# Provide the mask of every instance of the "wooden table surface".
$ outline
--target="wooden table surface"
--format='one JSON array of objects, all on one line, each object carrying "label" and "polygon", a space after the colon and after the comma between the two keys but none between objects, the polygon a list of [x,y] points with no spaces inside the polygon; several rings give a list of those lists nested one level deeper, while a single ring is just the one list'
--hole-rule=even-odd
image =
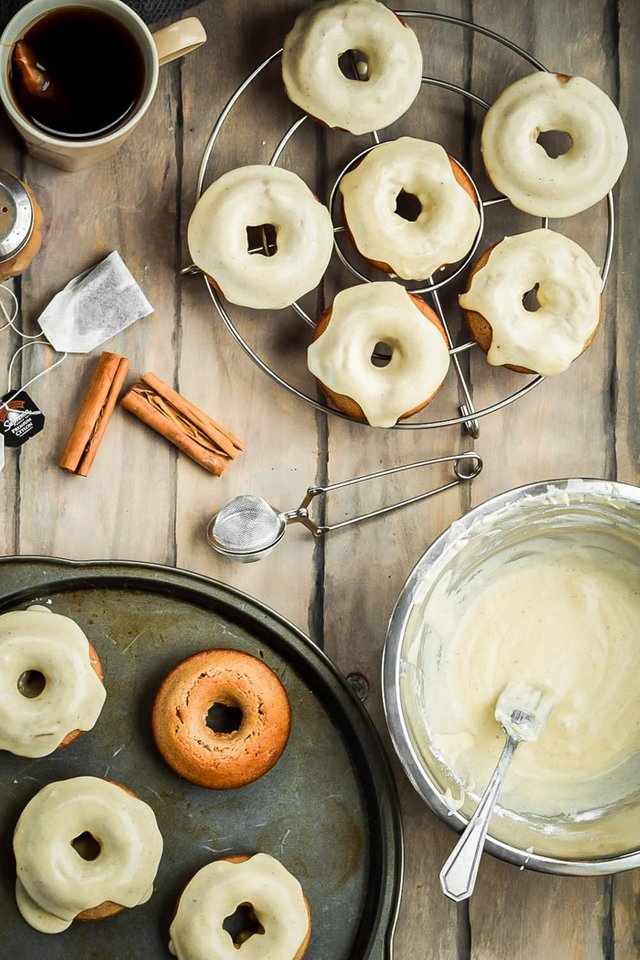
[{"label": "wooden table surface", "polygon": [[[156,309],[106,347],[131,358],[130,382],[151,369],[246,441],[246,453],[217,481],[121,409],[117,409],[88,480],[62,472],[56,465],[97,356],[73,356],[30,389],[47,418],[45,431],[17,452],[8,450],[1,482],[0,528],[4,553],[131,559],[177,565],[238,586],[289,617],[332,657],[344,674],[361,673],[370,684],[366,705],[386,739],[380,692],[380,661],[388,617],[408,572],[435,536],[470,507],[510,487],[556,476],[590,476],[638,482],[638,289],[640,181],[633,151],[616,191],[617,231],[600,332],[591,348],[569,371],[482,421],[476,442],[459,428],[381,432],[318,412],[270,381],[241,350],[217,317],[202,280],[177,274],[189,262],[185,239],[203,147],[222,105],[246,75],[279,46],[303,0],[262,0],[260,4],[207,1],[195,9],[209,31],[207,46],[163,70],[153,107],[117,157],[80,173],[62,173],[26,156],[8,123],[0,118],[0,166],[26,178],[44,209],[46,228],[42,251],[15,287],[27,331],[34,332],[37,314],[67,280],[117,248]],[[396,960],[430,957],[446,960],[629,960],[640,957],[640,871],[599,879],[556,878],[523,871],[486,857],[472,902],[456,906],[442,896],[436,876],[456,837],[419,800],[395,761],[406,839],[406,878],[395,949]],[[484,473],[473,482],[391,516],[315,540],[295,526],[271,557],[259,564],[236,566],[215,555],[205,541],[205,522],[227,499],[242,492],[258,493],[282,510],[296,506],[310,483],[339,480],[388,466],[473,448],[484,456]],[[500,31],[554,70],[586,76],[606,90],[619,105],[632,142],[640,135],[639,8],[636,0],[544,0],[508,5],[496,0],[417,0],[411,9],[445,12]],[[491,102],[508,82],[530,71],[518,56],[462,28],[422,22],[415,24],[425,51],[425,72],[467,87]],[[218,145],[207,179],[244,162],[267,162],[278,137],[298,114],[282,94],[276,72],[233,112]],[[455,94],[429,90],[387,136],[411,133],[438,140],[472,170],[485,196],[490,196],[478,156],[477,135],[483,112]],[[308,122],[288,147],[282,162],[301,173],[325,200],[335,171],[370,141],[323,130]],[[308,330],[288,315],[233,312],[253,346],[309,388],[301,367]],[[342,495],[326,503],[328,522],[449,479],[448,469],[439,469]],[[524,381],[491,369],[475,352],[465,361],[477,405],[504,396]],[[606,205],[557,225],[603,262]],[[489,211],[481,249],[505,234],[537,225],[503,206]],[[50,350],[33,346],[17,361],[14,387],[54,361]],[[354,282],[344,269],[334,269],[330,280],[305,302],[318,314],[336,286]],[[434,410],[455,416],[459,400],[453,377]],[[3,371],[21,341],[7,330],[0,337]],[[459,334],[453,296],[444,294],[445,305]]]}]

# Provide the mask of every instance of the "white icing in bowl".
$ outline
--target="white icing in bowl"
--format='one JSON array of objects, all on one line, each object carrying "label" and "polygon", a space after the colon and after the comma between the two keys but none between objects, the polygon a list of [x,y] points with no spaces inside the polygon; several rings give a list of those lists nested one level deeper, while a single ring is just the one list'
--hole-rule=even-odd
[{"label": "white icing in bowl", "polygon": [[[558,701],[538,744],[523,745],[491,824],[488,850],[516,864],[563,874],[610,872],[640,865],[640,733],[632,692],[623,689],[640,655],[640,641],[634,634],[640,582],[640,489],[604,481],[571,480],[537,484],[506,493],[479,507],[451,527],[427,551],[408,580],[391,619],[384,657],[385,708],[394,745],[414,786],[441,817],[461,829],[474,810],[503,734],[491,718],[502,680],[513,679],[514,661],[533,679],[557,693]],[[550,607],[569,589],[584,593],[579,603],[563,605],[570,624],[589,631],[583,646],[575,635],[556,652],[538,639],[541,629],[561,634]],[[526,579],[537,569],[556,599],[542,598]],[[502,603],[516,580],[524,605],[518,614],[517,602]],[[463,807],[452,811],[448,799],[464,788]],[[485,632],[502,621],[506,627],[497,642]],[[533,623],[532,609],[543,624]]]}]

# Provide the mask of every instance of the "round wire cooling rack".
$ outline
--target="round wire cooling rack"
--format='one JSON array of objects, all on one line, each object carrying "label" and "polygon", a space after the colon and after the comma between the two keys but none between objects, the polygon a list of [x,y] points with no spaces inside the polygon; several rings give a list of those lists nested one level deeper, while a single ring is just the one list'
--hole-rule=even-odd
[{"label": "round wire cooling rack", "polygon": [[[461,274],[470,264],[480,244],[484,230],[486,210],[508,200],[500,194],[484,200],[473,178],[456,157],[457,162],[472,184],[479,205],[480,225],[472,247],[463,260],[441,271],[437,281],[431,276],[423,286],[410,286],[392,274],[386,276],[404,284],[411,293],[430,296],[447,336],[452,368],[457,379],[462,400],[459,409],[460,415],[438,420],[415,422],[398,422],[393,429],[416,430],[463,425],[474,438],[479,435],[479,419],[503,408],[529,393],[546,378],[536,375],[523,386],[499,400],[480,408],[475,407],[470,386],[459,357],[477,346],[474,340],[456,344],[439,295],[440,290]],[[205,275],[205,281],[212,300],[222,321],[237,342],[258,367],[276,383],[314,408],[341,418],[362,423],[300,389],[282,376],[254,350],[231,317],[219,293]],[[201,196],[216,143],[227,119],[242,96],[269,68],[280,60],[282,47],[264,60],[236,89],[221,112],[206,143],[197,177],[196,198]],[[344,251],[341,242],[346,233],[344,225],[334,221],[339,215],[339,187],[342,177],[365,155],[381,143],[378,131],[372,131],[372,144],[358,153],[343,167],[331,188],[329,206],[334,224],[334,250],[339,261],[360,282],[372,282],[351,260],[358,253],[352,248]],[[460,27],[494,41],[522,58],[535,69],[546,72],[547,68],[523,48],[489,28],[453,16],[426,11],[396,10],[395,14],[404,19],[426,20]],[[422,88],[435,87],[456,94],[487,112],[491,104],[464,87],[439,78],[422,76]],[[607,238],[601,274],[604,288],[609,273],[613,250],[615,227],[615,212],[612,191],[606,196],[607,214]],[[289,126],[278,143],[269,162],[273,167],[278,164],[287,146],[309,118],[305,113]],[[305,324],[314,328],[315,322],[297,301],[290,306]],[[270,254],[268,237],[263,229],[260,242],[262,250],[266,255]],[[182,274],[201,272],[194,265],[184,268]],[[359,74],[354,60],[354,79],[358,79]],[[548,229],[548,218],[542,218],[542,226]]]}]

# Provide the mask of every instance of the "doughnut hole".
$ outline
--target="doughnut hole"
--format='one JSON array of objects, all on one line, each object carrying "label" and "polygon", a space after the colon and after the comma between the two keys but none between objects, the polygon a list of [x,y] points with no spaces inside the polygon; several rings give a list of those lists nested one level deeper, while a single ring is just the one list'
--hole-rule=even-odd
[{"label": "doughnut hole", "polygon": [[78,855],[84,860],[89,862],[97,859],[101,852],[101,845],[97,839],[88,831],[84,831],[83,833],[77,836],[71,841],[71,845]]},{"label": "doughnut hole", "polygon": [[393,346],[383,341],[379,341],[375,345],[370,359],[373,366],[381,368],[386,366],[390,363],[393,353]]},{"label": "doughnut hole", "polygon": [[536,138],[536,142],[543,148],[548,156],[553,159],[557,158],[567,153],[573,145],[573,141],[569,133],[557,130],[540,131]]},{"label": "doughnut hole", "polygon": [[523,295],[522,300],[523,307],[529,312],[535,312],[540,308],[540,304],[538,300],[537,293],[539,287],[539,283],[536,283],[533,288],[529,290]]},{"label": "doughnut hole", "polygon": [[369,63],[367,55],[363,51],[356,49],[351,49],[342,53],[338,58],[338,66],[342,74],[349,80],[367,81],[369,78]]},{"label": "doughnut hole", "polygon": [[206,721],[206,725],[216,734],[229,734],[237,732],[240,728],[243,718],[243,713],[241,708],[234,703],[214,702],[208,710]]},{"label": "doughnut hole", "polygon": [[17,684],[18,690],[25,698],[34,699],[41,695],[45,688],[46,684],[46,679],[43,673],[35,669],[31,669],[23,672],[18,679]]},{"label": "doughnut hole", "polygon": [[403,219],[410,222],[415,222],[421,214],[423,207],[421,202],[417,196],[402,189],[396,198],[395,213]]},{"label": "doughnut hole", "polygon": [[229,934],[235,947],[239,948],[254,935],[264,934],[264,929],[260,923],[251,904],[246,902],[240,904],[232,914],[224,919],[223,924],[223,929]]},{"label": "doughnut hole", "polygon": [[261,255],[269,257],[274,255],[277,251],[277,228],[272,224],[263,224],[254,226],[250,225],[246,226],[247,242],[247,250],[250,255]]}]

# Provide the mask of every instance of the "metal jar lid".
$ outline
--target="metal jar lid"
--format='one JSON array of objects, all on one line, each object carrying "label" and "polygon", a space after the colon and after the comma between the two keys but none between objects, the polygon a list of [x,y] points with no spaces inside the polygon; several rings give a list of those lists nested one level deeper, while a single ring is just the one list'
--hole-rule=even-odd
[{"label": "metal jar lid", "polygon": [[18,254],[28,242],[32,232],[34,223],[34,213],[32,201],[22,182],[12,174],[0,169],[0,263],[11,259]]}]

